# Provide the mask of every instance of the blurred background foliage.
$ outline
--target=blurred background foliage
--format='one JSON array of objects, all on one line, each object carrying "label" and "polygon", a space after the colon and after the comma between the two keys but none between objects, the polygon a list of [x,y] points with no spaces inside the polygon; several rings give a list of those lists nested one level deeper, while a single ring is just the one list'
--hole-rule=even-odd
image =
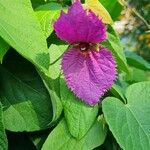
[{"label": "blurred background foliage", "polygon": [[118,17],[119,21],[115,22],[114,28],[117,30],[121,37],[121,40],[126,50],[130,50],[135,52],[141,56],[148,61],[150,61],[150,1],[148,0],[130,0],[124,1],[120,0],[123,4],[124,8],[119,18]]}]

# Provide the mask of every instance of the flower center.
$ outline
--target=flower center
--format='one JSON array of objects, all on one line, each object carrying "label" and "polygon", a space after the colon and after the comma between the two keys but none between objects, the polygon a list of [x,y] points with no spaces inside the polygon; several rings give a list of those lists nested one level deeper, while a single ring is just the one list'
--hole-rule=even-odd
[{"label": "flower center", "polygon": [[79,43],[79,48],[81,52],[85,52],[89,50],[90,46],[90,44],[88,43]]},{"label": "flower center", "polygon": [[84,54],[88,54],[88,52],[92,50],[97,51],[99,51],[99,44],[88,43],[84,42],[81,42],[79,43],[71,45],[74,46],[72,47],[77,49],[80,50],[81,53]]}]

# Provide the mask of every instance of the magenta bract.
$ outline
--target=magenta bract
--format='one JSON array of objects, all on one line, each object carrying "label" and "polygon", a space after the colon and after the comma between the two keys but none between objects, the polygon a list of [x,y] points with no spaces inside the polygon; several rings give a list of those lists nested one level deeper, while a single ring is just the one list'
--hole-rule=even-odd
[{"label": "magenta bract", "polygon": [[97,43],[101,42],[106,39],[106,28],[104,24],[98,18],[93,12],[88,12],[84,10],[80,2],[75,2],[69,9],[67,15],[62,11],[60,16],[58,20],[54,24],[54,28],[56,33],[59,38],[68,42],[72,47],[64,53],[62,60],[62,68],[66,82],[68,86],[74,93],[78,97],[85,102],[90,105],[94,105],[98,103],[101,96],[112,86],[113,82],[116,78],[116,66],[115,61],[110,51],[103,47],[97,47]]},{"label": "magenta bract", "polygon": [[66,41],[71,44],[79,43],[80,42],[95,43],[102,42],[106,37],[106,28],[102,21],[98,19],[98,17],[92,12],[87,12],[83,9],[81,4],[80,2],[76,2],[70,7],[67,14],[66,14],[62,11],[59,19],[55,22],[54,27],[55,30],[58,37],[65,41]]}]

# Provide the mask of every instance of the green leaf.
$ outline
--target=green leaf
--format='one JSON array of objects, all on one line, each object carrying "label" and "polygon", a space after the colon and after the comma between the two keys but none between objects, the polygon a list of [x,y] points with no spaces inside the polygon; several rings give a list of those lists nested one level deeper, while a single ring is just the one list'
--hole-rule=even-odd
[{"label": "green leaf", "polygon": [[4,107],[4,121],[5,127],[7,130],[14,131],[35,131],[43,129],[48,128],[52,120],[52,110],[51,101],[48,93],[36,71],[32,65],[28,62],[15,53],[10,53],[10,54],[0,67],[0,79],[1,77],[0,84],[0,98],[2,103]]},{"label": "green leaf", "polygon": [[1,13],[0,22],[0,36],[9,44],[19,53],[24,57],[30,61],[39,68],[43,70],[48,69],[49,63],[49,59],[47,46],[46,39],[43,33],[39,22],[38,21],[32,8],[30,0],[26,0],[22,1],[18,0],[1,0],[0,3],[0,15]]},{"label": "green leaf", "polygon": [[62,8],[60,4],[54,3],[47,3],[49,4],[42,5],[35,9],[36,14],[41,24],[42,29],[47,39],[49,37],[53,30],[53,24],[56,19],[57,19],[60,14],[60,12]]},{"label": "green leaf", "polygon": [[149,118],[150,110],[150,82],[141,82],[132,85],[127,88],[126,94],[127,104],[123,104],[119,99],[111,97],[107,97],[102,103],[102,106],[105,118],[109,126],[109,127],[120,146],[125,150],[149,150],[150,148],[150,116]]},{"label": "green leaf", "polygon": [[1,64],[4,56],[8,50],[9,49],[9,45],[0,37],[0,60]]},{"label": "green leaf", "polygon": [[145,71],[144,71],[140,69],[134,68],[130,68],[130,74],[128,75],[126,75],[125,80],[130,83],[139,82],[144,81],[148,81],[148,76]]},{"label": "green leaf", "polygon": [[76,139],[81,139],[88,131],[91,127],[96,119],[96,117],[98,113],[98,105],[92,107],[82,102],[69,90],[65,83],[63,79],[60,80],[60,85],[61,99],[63,104],[64,110],[65,119],[66,119],[69,130],[73,137],[78,138]]},{"label": "green leaf", "polygon": [[0,102],[0,149],[3,150],[7,150],[8,149],[8,145],[7,138],[5,132],[3,121],[4,118],[3,117],[2,106]]},{"label": "green leaf", "polygon": [[140,56],[133,52],[129,51],[125,51],[125,54],[128,64],[137,68],[144,70],[150,70],[150,63],[149,63]]},{"label": "green leaf", "polygon": [[123,50],[123,49],[120,42],[119,38],[117,34],[114,30],[113,27],[109,26],[108,28],[108,32],[107,36],[108,36],[107,40],[102,43],[102,45],[103,45],[109,49],[111,51],[112,51],[113,54],[117,62],[117,66],[120,71],[123,71],[127,73],[128,74],[129,72],[128,67],[125,56]]},{"label": "green leaf", "polygon": [[49,88],[50,92],[52,101],[53,103],[53,108],[55,112],[56,115],[54,116],[53,120],[57,120],[58,117],[60,117],[62,110],[63,109],[60,97],[60,81],[61,65],[60,67],[61,61],[61,57],[66,49],[67,49],[68,45],[61,45],[59,46],[52,44],[49,48],[50,63],[49,70],[50,77],[49,82],[50,80],[49,84],[47,81]]},{"label": "green leaf", "polygon": [[123,6],[117,1],[119,0],[99,0],[107,10],[111,16],[114,21],[117,20],[117,19],[121,12],[123,8]]},{"label": "green leaf", "polygon": [[49,75],[47,76],[41,72],[39,72],[50,94],[53,108],[53,117],[52,122],[56,121],[60,116],[63,108],[62,105],[60,98],[60,76],[61,70],[60,63],[60,59],[62,55],[67,48],[69,46],[65,45],[61,45],[59,46],[52,44],[49,49],[50,61],[49,71]]},{"label": "green leaf", "polygon": [[82,139],[78,140],[71,136],[70,132],[69,132],[64,118],[57,126],[49,135],[42,148],[42,150],[67,150],[65,149],[72,150],[89,150],[93,149],[98,146],[102,144],[103,144],[104,141],[106,136],[107,129],[104,123],[103,122],[103,118],[97,120],[88,132]]}]

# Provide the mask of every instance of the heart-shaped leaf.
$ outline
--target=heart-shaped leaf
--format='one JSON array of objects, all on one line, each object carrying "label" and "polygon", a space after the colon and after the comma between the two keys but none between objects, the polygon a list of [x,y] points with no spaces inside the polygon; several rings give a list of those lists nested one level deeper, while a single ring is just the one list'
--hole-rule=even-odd
[{"label": "heart-shaped leaf", "polygon": [[119,99],[111,97],[108,97],[103,101],[102,106],[104,114],[105,117],[110,129],[120,146],[125,150],[149,150],[150,148],[150,82],[140,82],[142,83],[137,83],[132,85],[127,88],[126,94],[127,104],[123,104]]}]

